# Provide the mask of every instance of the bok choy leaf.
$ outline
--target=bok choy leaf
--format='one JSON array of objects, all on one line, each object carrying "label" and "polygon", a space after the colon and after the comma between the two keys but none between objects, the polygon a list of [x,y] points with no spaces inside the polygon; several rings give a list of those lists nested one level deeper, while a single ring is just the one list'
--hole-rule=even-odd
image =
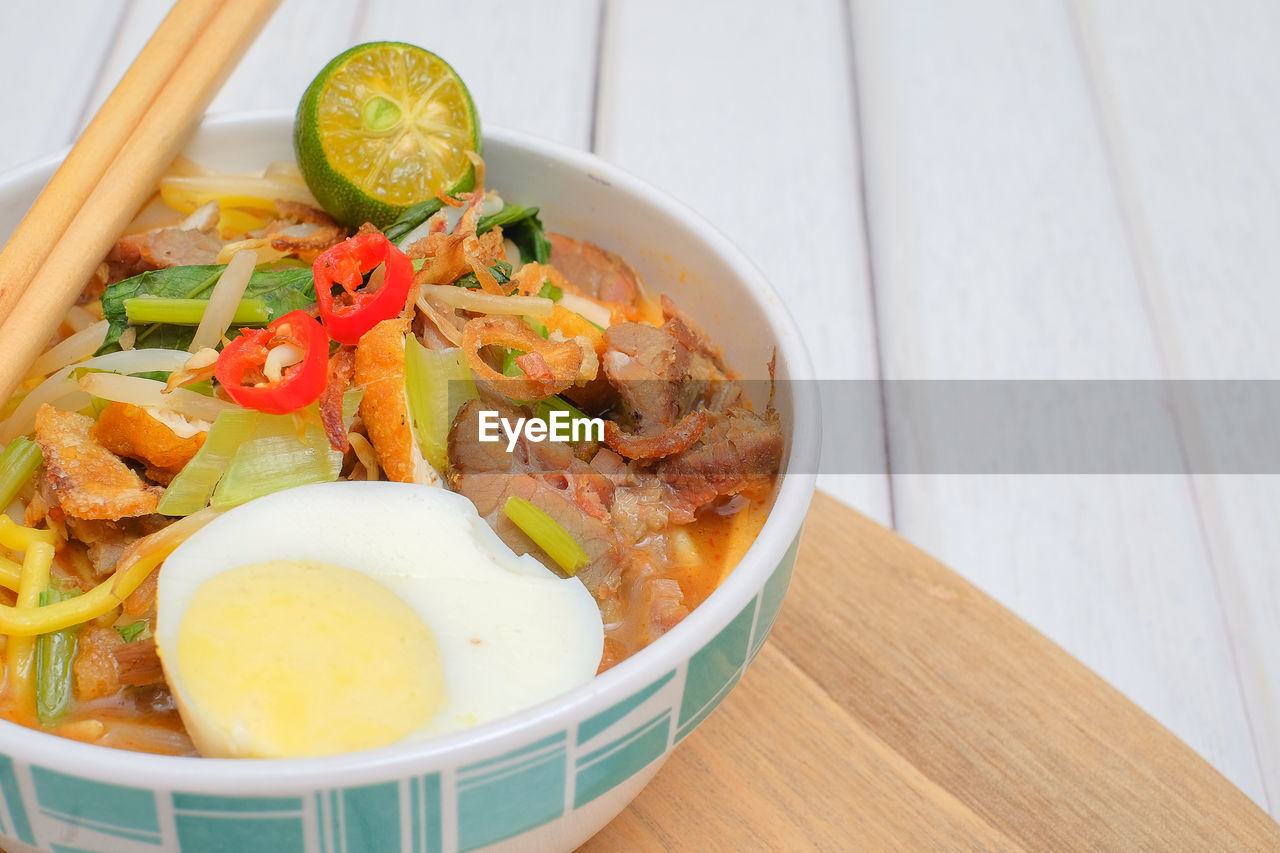
[{"label": "bok choy leaf", "polygon": [[[111,323],[99,354],[116,351],[120,335],[130,324],[125,300],[140,300],[149,297],[206,301],[226,265],[201,265],[176,267],[150,271],[108,286],[102,298],[104,317]],[[315,301],[314,284],[311,269],[307,268],[255,270],[242,298],[257,300],[266,306],[270,319],[309,305]],[[195,330],[194,326],[171,323],[149,323],[136,326],[135,347],[185,350],[191,343]]]},{"label": "bok choy leaf", "polygon": [[406,337],[405,366],[406,394],[415,437],[424,459],[439,472],[447,467],[447,450],[449,429],[457,412],[467,401],[479,398],[471,372],[461,348],[431,350],[421,345],[413,334]]}]

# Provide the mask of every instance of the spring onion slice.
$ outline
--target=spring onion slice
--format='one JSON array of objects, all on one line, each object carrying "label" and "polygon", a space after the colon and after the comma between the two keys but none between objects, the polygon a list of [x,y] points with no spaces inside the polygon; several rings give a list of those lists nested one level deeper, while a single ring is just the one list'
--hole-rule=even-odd
[{"label": "spring onion slice", "polygon": [[224,472],[240,446],[253,436],[260,413],[250,410],[230,410],[219,414],[211,427],[204,443],[195,455],[169,484],[157,507],[157,514],[169,516],[187,516],[206,506]]},{"label": "spring onion slice", "polygon": [[590,420],[589,416],[559,395],[539,400],[535,408],[535,416],[549,424],[551,411],[561,411],[567,413],[574,420]]},{"label": "spring onion slice", "polygon": [[38,444],[25,437],[19,437],[12,440],[0,454],[0,511],[9,506],[23,486],[31,479],[42,460],[42,454]]},{"label": "spring onion slice", "polygon": [[415,437],[423,457],[436,471],[443,471],[447,466],[448,431],[458,410],[469,400],[479,398],[473,377],[462,350],[458,348],[434,350],[422,346],[412,334],[406,337],[405,366],[406,395]]},{"label": "spring onion slice", "polygon": [[547,326],[536,318],[525,316],[523,318],[533,331],[544,339],[549,337],[549,330]]},{"label": "spring onion slice", "polygon": [[[77,632],[75,628],[66,628],[39,636],[36,641],[36,706],[38,718],[42,724],[48,726],[56,724],[66,712],[72,693],[73,662],[77,643]],[[40,593],[39,603],[41,607],[80,595],[78,590],[62,591],[52,586]]]},{"label": "spring onion slice", "polygon": [[501,372],[503,376],[512,377],[519,377],[525,374],[516,361],[516,357],[525,353],[521,351],[510,348],[504,348],[502,356]]},{"label": "spring onion slice", "polygon": [[141,619],[127,625],[118,625],[114,627],[117,632],[126,643],[135,641],[147,629],[147,623]]},{"label": "spring onion slice", "polygon": [[[200,325],[210,300],[200,299],[153,297],[135,297],[123,300],[126,316],[130,324],[164,323],[178,325]],[[231,322],[236,325],[263,325],[270,321],[270,308],[263,300],[250,297],[241,299],[235,310]]]},{"label": "spring onion slice", "polygon": [[515,496],[509,496],[504,506],[504,512],[510,520],[556,562],[568,575],[572,576],[590,561],[589,555],[560,524],[531,502],[526,499]]}]

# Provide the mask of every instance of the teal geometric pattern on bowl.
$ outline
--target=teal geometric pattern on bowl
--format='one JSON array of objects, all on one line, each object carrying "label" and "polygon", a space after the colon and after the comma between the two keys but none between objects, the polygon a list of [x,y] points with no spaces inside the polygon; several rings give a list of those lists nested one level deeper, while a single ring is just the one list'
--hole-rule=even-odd
[{"label": "teal geometric pattern on bowl", "polygon": [[677,676],[674,670],[626,699],[582,722],[578,728],[574,807],[579,808],[629,778],[665,753],[671,746],[671,700],[661,692]]},{"label": "teal geometric pattern on bowl", "polygon": [[410,780],[408,804],[411,819],[410,842],[408,849],[414,853],[440,853],[444,850],[442,838],[443,813],[441,803],[441,785],[440,774],[436,773]]},{"label": "teal geometric pattern on bowl", "polygon": [[172,801],[177,837],[182,850],[203,853],[225,850],[244,851],[248,853],[306,853],[302,798],[236,798],[182,794],[174,794]]},{"label": "teal geometric pattern on bowl", "polygon": [[392,853],[461,853],[509,840],[518,847],[521,833],[548,826],[591,803],[664,756],[718,705],[759,650],[778,613],[793,570],[798,536],[759,593],[718,633],[683,664],[570,728],[486,759],[439,772],[344,789],[286,792],[270,797],[231,797],[192,793],[157,794],[143,789],[88,780],[37,765],[28,767],[0,755],[0,847],[10,838],[56,853]]},{"label": "teal geometric pattern on bowl", "polygon": [[30,769],[40,815],[89,832],[156,845],[162,842],[154,792],[146,790],[90,781],[37,766]]},{"label": "teal geometric pattern on bowl", "polygon": [[[566,767],[567,757],[566,734],[562,732],[501,756],[461,768],[457,776],[458,850],[468,851],[511,837],[559,817],[565,811]],[[495,810],[493,803],[503,803],[503,810]]]},{"label": "teal geometric pattern on bowl", "polygon": [[797,534],[779,564],[766,583],[760,597],[760,602],[751,644],[750,658],[753,660],[760,650],[779,613],[792,576],[799,546],[800,538]]},{"label": "teal geometric pattern on bowl", "polygon": [[741,677],[750,658],[759,651],[779,610],[793,570],[799,539],[798,534],[760,593],[723,630],[689,659],[684,691],[681,701],[676,742],[683,740],[722,700]]},{"label": "teal geometric pattern on bowl", "polygon": [[31,826],[15,774],[14,763],[8,756],[0,756],[0,836],[15,838],[24,843],[33,844],[35,841]]},{"label": "teal geometric pattern on bowl", "polygon": [[746,662],[758,599],[751,601],[718,635],[689,659],[684,689],[679,709],[679,726],[676,741],[683,740],[720,702],[740,677]]}]

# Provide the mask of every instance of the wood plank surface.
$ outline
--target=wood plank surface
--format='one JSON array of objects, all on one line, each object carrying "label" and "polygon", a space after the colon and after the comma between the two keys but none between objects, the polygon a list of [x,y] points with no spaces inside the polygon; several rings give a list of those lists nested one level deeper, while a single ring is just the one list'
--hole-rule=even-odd
[{"label": "wood plank surface", "polygon": [[[1280,305],[1280,240],[1275,239],[1280,215],[1280,5],[1268,0],[1238,0],[1209,7],[1192,0],[1131,0],[1121,3],[1074,0],[1070,6],[1116,175],[1116,181],[1160,351],[1172,378],[1280,379],[1280,341],[1274,333]],[[1275,520],[1280,511],[1280,477],[1263,475],[1202,475],[1192,481],[1237,666],[1265,787],[1274,811],[1280,807],[1280,586],[1274,581],[1274,556],[1280,546]]]},{"label": "wood plank surface", "polygon": [[[1170,378],[1157,338],[1175,330],[1149,316],[1109,147],[1089,84],[1094,69],[1076,41],[1070,9],[1058,0],[977,0],[964,4],[854,0],[852,20],[879,336],[886,379],[1130,380]],[[951,437],[943,425],[889,431],[895,530],[935,554],[1087,664],[1188,742],[1263,806],[1268,803],[1241,680],[1262,688],[1276,683],[1254,669],[1239,671],[1231,637],[1241,624],[1234,610],[1224,620],[1223,591],[1210,554],[1197,496],[1173,454],[1167,474],[1155,476],[941,475],[902,469],[904,451],[947,447]],[[1154,4],[1123,28],[1136,43],[1150,44],[1138,21],[1163,17]],[[1183,282],[1181,298],[1213,300],[1212,289]],[[1250,549],[1256,581],[1268,584],[1262,550]],[[1166,436],[1177,427],[1172,411],[1163,426]]]},{"label": "wood plank surface", "polygon": [[946,567],[877,524],[819,492],[807,522],[792,586],[769,641],[740,684],[703,726],[684,743],[632,805],[584,847],[585,851],[960,849],[1223,851],[1280,849],[1280,826],[1186,745],[1072,657]]}]

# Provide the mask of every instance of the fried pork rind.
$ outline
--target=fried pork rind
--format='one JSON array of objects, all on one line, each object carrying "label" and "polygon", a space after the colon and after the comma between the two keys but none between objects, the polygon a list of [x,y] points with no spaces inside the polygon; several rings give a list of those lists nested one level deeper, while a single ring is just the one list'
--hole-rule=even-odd
[{"label": "fried pork rind", "polygon": [[400,482],[413,482],[415,473],[414,444],[405,390],[405,336],[409,331],[408,319],[394,318],[379,323],[363,336],[356,347],[354,377],[355,385],[364,389],[359,411],[379,460],[389,480]]},{"label": "fried pork rind", "polygon": [[199,432],[188,438],[182,438],[166,425],[150,415],[145,409],[127,403],[111,402],[101,412],[90,434],[105,448],[118,456],[135,459],[148,465],[147,475],[158,482],[166,483],[176,476],[202,446],[207,434]]},{"label": "fried pork rind", "polygon": [[61,411],[47,404],[39,409],[36,416],[35,438],[43,453],[46,479],[66,514],[75,518],[111,520],[150,514],[155,511],[162,489],[147,485],[122,461],[91,436],[94,420],[78,413]]}]

